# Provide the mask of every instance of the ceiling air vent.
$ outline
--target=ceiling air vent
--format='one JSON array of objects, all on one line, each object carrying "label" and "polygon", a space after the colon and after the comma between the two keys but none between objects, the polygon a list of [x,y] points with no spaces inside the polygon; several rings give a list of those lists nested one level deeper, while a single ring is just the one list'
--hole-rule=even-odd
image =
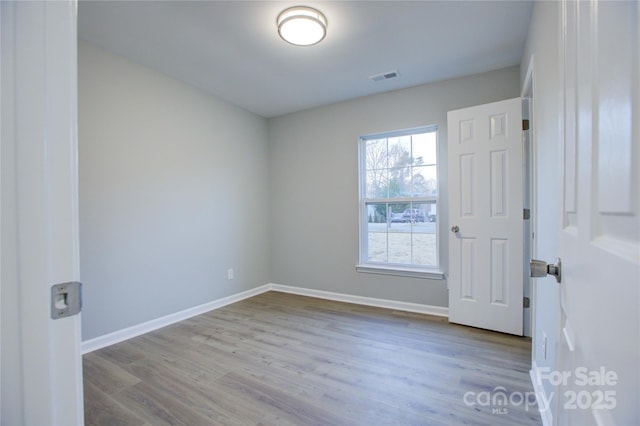
[{"label": "ceiling air vent", "polygon": [[371,76],[368,78],[374,82],[377,82],[390,79],[395,78],[399,75],[397,71],[390,71]]}]

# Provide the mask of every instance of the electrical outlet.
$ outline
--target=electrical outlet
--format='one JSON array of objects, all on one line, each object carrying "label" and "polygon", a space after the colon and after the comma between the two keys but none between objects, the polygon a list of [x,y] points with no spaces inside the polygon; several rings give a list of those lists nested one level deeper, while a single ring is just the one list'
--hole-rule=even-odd
[{"label": "electrical outlet", "polygon": [[545,332],[543,332],[542,347],[542,352],[544,361],[545,360],[547,359],[547,336]]},{"label": "electrical outlet", "polygon": [[233,280],[234,278],[234,270],[231,268],[227,270],[227,276],[228,280]]}]

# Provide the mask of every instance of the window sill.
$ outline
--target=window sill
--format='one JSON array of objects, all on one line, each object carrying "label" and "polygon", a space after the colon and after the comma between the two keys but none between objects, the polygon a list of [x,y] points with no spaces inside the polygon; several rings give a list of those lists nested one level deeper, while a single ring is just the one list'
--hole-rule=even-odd
[{"label": "window sill", "polygon": [[438,280],[444,280],[445,276],[444,272],[437,270],[427,270],[415,268],[409,268],[386,266],[372,265],[360,264],[355,266],[357,272],[378,274],[398,276],[429,279]]}]

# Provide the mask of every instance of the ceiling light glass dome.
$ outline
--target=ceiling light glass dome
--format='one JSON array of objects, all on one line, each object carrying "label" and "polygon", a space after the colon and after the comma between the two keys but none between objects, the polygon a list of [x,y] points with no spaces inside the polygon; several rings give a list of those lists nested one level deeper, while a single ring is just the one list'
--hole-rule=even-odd
[{"label": "ceiling light glass dome", "polygon": [[302,46],[314,45],[324,39],[326,35],[327,21],[325,16],[317,10],[309,7],[301,6],[296,6],[285,10],[278,16],[277,20],[278,32],[281,38],[292,44]]}]

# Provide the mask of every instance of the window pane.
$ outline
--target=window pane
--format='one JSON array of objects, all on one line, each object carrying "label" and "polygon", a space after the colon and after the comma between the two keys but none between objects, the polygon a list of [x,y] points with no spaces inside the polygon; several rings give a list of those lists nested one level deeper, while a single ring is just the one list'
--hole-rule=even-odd
[{"label": "window pane", "polygon": [[405,167],[411,165],[411,136],[401,136],[403,137],[388,138],[388,167],[390,168]]},{"label": "window pane", "polygon": [[387,198],[388,194],[388,173],[387,169],[383,169],[379,170],[372,170],[366,172],[366,191],[365,198]]},{"label": "window pane", "polygon": [[387,168],[387,139],[380,139],[376,140],[366,140],[366,170],[384,169]]},{"label": "window pane", "polygon": [[411,167],[407,167],[403,168],[389,169],[389,197],[392,198],[403,197],[407,197],[411,196],[411,175],[412,171]]},{"label": "window pane", "polygon": [[[437,204],[438,203],[434,202],[428,204],[427,215],[426,217],[429,222],[436,222],[437,220]],[[434,232],[435,234],[435,230],[434,228]]]},{"label": "window pane", "polygon": [[437,195],[437,166],[421,166],[412,168],[413,178],[413,186],[411,195],[414,197]]},{"label": "window pane", "polygon": [[410,203],[389,204],[390,217],[391,217],[388,230],[388,262],[400,264],[411,264],[411,230]]},{"label": "window pane", "polygon": [[[389,247],[388,260],[389,263],[409,265],[411,262],[411,252],[412,236],[410,232],[390,232],[388,235],[388,243]],[[411,225],[402,225],[410,229]]]},{"label": "window pane", "polygon": [[367,217],[367,262],[375,262],[386,263],[388,258],[387,253],[387,203],[381,203],[379,204],[368,204],[366,209]]},{"label": "window pane", "polygon": [[437,259],[436,216],[436,203],[413,203],[411,212],[414,212],[416,219],[412,227],[412,256],[411,263],[415,265],[430,266],[437,266]]},{"label": "window pane", "polygon": [[427,132],[429,133],[416,134],[412,136],[412,147],[413,165],[433,165],[437,164],[436,136],[436,132]]},{"label": "window pane", "polygon": [[[370,224],[387,224],[387,203],[371,203],[367,205],[367,222]],[[380,227],[378,228],[375,227],[371,229],[387,232],[385,227]]]},{"label": "window pane", "polygon": [[427,233],[414,233],[412,236],[413,253],[412,264],[423,266],[437,266],[437,251],[436,238],[435,234]]},{"label": "window pane", "polygon": [[405,210],[409,209],[410,203],[399,203],[397,204],[389,204],[388,210],[389,224],[390,224],[389,229],[392,229],[391,224],[397,224],[408,223],[404,216]]}]

